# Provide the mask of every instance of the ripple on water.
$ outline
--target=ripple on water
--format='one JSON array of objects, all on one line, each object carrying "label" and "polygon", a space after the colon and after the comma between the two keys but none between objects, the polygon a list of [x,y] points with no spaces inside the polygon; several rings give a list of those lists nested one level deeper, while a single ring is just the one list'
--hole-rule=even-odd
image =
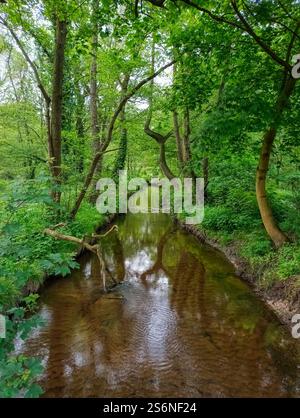
[{"label": "ripple on water", "polygon": [[220,253],[205,245],[201,245],[191,236],[175,228],[166,215],[129,215],[119,222],[120,239],[108,238],[102,245],[112,271],[117,272],[125,281],[115,292],[104,297],[101,291],[101,280],[97,258],[85,255],[81,258],[81,271],[74,271],[69,277],[56,280],[46,287],[41,298],[41,313],[47,325],[33,333],[29,340],[16,346],[16,351],[42,357],[45,368],[41,383],[45,390],[45,396],[102,396],[113,397],[164,396],[168,397],[235,396],[297,396],[299,388],[299,355],[296,343],[285,331],[274,317],[243,282],[234,275],[232,267]]}]

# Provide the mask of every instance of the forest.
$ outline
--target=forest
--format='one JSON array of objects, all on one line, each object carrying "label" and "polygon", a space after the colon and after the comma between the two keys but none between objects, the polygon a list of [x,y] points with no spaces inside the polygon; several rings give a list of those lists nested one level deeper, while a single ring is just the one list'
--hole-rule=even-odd
[{"label": "forest", "polygon": [[[0,313],[5,322],[6,336],[0,339],[0,397],[111,397],[299,396],[299,333],[291,337],[292,317],[300,313],[300,89],[300,1],[291,0],[1,0],[0,9]],[[185,225],[185,212],[164,217],[128,215],[121,219],[97,212],[97,181],[103,177],[118,181],[119,170],[127,170],[128,179],[141,178],[148,182],[153,178],[204,178],[204,221],[191,227]],[[94,282],[100,277],[103,288],[94,290],[85,277],[87,268]],[[229,377],[238,364],[244,365],[240,380]],[[186,356],[187,370],[182,373],[179,356]],[[230,340],[236,343],[236,361],[231,354]],[[107,293],[111,280],[117,289]]]}]

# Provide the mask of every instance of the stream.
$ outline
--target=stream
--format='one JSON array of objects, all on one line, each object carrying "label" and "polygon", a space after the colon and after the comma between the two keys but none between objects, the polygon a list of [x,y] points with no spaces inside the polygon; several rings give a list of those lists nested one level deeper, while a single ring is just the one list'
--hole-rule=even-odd
[{"label": "stream", "polygon": [[235,275],[234,268],[222,253],[205,244],[200,243],[195,237],[176,226],[168,214],[130,214],[118,219],[119,233],[113,233],[103,239],[102,248],[108,267],[120,283],[113,291],[104,296],[97,257],[87,253],[80,257],[80,268],[67,277],[50,279],[42,293],[40,303],[40,313],[46,324],[35,330],[26,342],[18,344],[18,352],[41,358],[45,369],[40,381],[45,397],[239,397],[276,397],[299,396],[299,344],[244,281]]}]

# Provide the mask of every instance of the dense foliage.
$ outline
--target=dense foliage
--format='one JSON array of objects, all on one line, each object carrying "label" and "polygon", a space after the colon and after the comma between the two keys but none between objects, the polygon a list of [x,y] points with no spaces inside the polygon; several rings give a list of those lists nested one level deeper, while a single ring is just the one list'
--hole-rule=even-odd
[{"label": "dense foliage", "polygon": [[43,390],[34,382],[42,369],[39,360],[17,355],[14,350],[17,339],[26,338],[32,328],[40,324],[40,320],[34,313],[39,300],[35,293],[47,275],[66,275],[76,266],[74,244],[54,240],[42,233],[45,228],[63,223],[60,232],[80,237],[90,234],[104,220],[95,209],[95,185],[100,176],[116,178],[119,169],[127,168],[129,177],[182,176],[205,177],[206,193],[205,219],[200,228],[224,245],[232,245],[250,264],[263,287],[293,276],[295,286],[299,286],[300,262],[300,177],[299,120],[300,98],[298,82],[292,78],[293,56],[300,53],[300,2],[291,0],[232,1],[164,0],[157,1],[99,0],[76,1],[32,0],[8,0],[0,4],[0,148],[2,158],[0,168],[0,312],[7,317],[7,338],[0,340],[0,396],[39,396]]}]

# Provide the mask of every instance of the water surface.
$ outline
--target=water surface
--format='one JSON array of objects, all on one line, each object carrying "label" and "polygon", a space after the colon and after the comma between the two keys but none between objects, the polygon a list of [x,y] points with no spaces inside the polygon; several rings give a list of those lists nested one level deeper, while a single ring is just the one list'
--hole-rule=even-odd
[{"label": "water surface", "polygon": [[111,234],[102,244],[108,268],[121,283],[113,292],[103,296],[97,257],[87,254],[82,257],[80,270],[74,271],[69,277],[53,279],[42,294],[40,311],[46,322],[45,326],[36,331],[20,350],[28,354],[41,357],[45,367],[41,382],[46,397],[189,397],[216,396],[222,397],[245,396],[299,396],[299,369],[297,343],[262,302],[254,294],[250,288],[235,275],[233,267],[220,252],[198,242],[194,237],[175,226],[167,214],[130,214],[118,221],[120,234]]}]

